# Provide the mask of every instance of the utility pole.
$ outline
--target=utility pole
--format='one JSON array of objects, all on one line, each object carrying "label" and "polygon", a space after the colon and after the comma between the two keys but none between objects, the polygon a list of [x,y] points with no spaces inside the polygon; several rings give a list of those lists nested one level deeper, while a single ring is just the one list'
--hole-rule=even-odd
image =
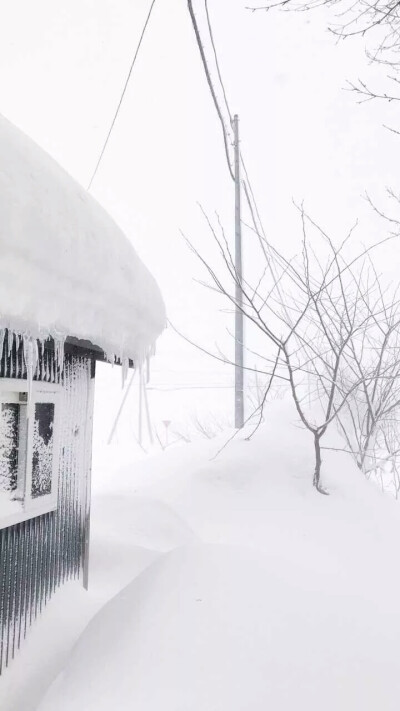
[{"label": "utility pole", "polygon": [[241,220],[241,193],[240,170],[239,124],[239,119],[236,113],[233,120],[234,138],[234,161],[235,183],[235,270],[236,274],[235,297],[235,406],[235,427],[239,429],[243,427],[244,421],[244,387],[243,364],[243,312],[242,308],[243,304],[242,281],[242,243]]}]

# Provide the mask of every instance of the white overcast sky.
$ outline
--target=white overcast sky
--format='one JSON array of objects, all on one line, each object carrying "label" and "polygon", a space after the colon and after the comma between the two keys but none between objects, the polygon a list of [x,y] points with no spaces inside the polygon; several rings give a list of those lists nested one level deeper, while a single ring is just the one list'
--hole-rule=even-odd
[{"label": "white overcast sky", "polygon": [[[269,239],[290,252],[296,250],[300,226],[291,200],[303,201],[312,215],[335,238],[340,239],[358,216],[360,240],[383,235],[384,226],[376,222],[362,198],[364,191],[381,200],[386,185],[396,186],[400,140],[381,126],[385,123],[396,127],[396,110],[387,104],[357,104],[354,94],[342,90],[347,79],[368,78],[379,82],[380,70],[368,67],[363,51],[364,39],[338,44],[326,30],[326,11],[315,13],[248,13],[245,0],[208,0],[220,62],[232,111],[240,114],[242,146]],[[202,274],[183,242],[180,229],[207,253],[210,237],[199,217],[197,202],[220,214],[229,234],[233,225],[233,186],[226,169],[220,128],[203,74],[185,0],[158,0],[118,120],[91,192],[122,226],[162,287],[170,319],[191,337],[211,349],[217,340],[225,349],[230,342],[224,332],[231,318],[218,312],[219,304],[192,280]],[[88,184],[116,106],[151,0],[15,0],[2,4],[0,30],[0,111],[56,158],[83,186]],[[157,372],[169,369],[190,381],[197,381],[199,368],[215,378],[218,365],[201,357],[169,334],[160,343]],[[386,252],[380,265],[396,278],[400,250]],[[245,265],[252,262],[251,244],[244,244]],[[201,0],[197,0],[200,24],[205,34]]]}]

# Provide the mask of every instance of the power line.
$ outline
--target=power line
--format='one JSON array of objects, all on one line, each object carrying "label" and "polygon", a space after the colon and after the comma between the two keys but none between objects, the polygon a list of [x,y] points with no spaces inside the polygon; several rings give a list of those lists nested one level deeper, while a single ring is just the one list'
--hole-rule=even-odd
[{"label": "power line", "polygon": [[106,149],[118,115],[127,89],[136,60],[138,56],[145,33],[154,7],[156,0],[152,0],[150,8],[141,34],[125,83],[124,87],[112,121],[100,155],[90,181],[87,189],[90,190],[93,182],[98,170]]},{"label": "power line", "polygon": [[172,386],[168,387],[158,386],[148,386],[147,390],[152,391],[164,392],[190,390],[213,390],[232,389],[236,386],[232,385],[206,385],[202,386],[194,385],[189,385],[185,386]]},{"label": "power line", "polygon": [[[252,218],[254,226],[257,232],[258,232],[260,226],[262,235],[265,237],[265,233],[255,197],[250,181],[245,163],[243,157],[241,150],[240,153],[240,159],[245,175],[245,180],[242,181],[245,192],[246,199]],[[207,22],[217,73],[221,87],[227,112],[230,120],[231,126],[233,126],[233,116],[229,105],[220,67],[218,57],[208,5],[208,0],[204,0]],[[259,226],[257,225],[256,216],[258,219]]]},{"label": "power line", "polygon": [[[253,202],[254,206],[255,213],[258,219],[262,235],[263,235],[265,239],[265,233],[262,221],[260,215],[255,197],[249,177],[245,162],[241,151],[240,156],[242,165],[245,175],[245,181],[243,181],[245,185],[245,190],[249,189],[248,190]],[[253,212],[249,195],[246,196],[249,206],[251,212],[254,225],[256,228],[256,221]]]},{"label": "power line", "polygon": [[[257,216],[262,235],[265,237],[265,233],[257,204],[242,153],[240,150],[240,159],[245,175],[245,180],[242,181],[245,191],[246,198],[251,214],[256,232],[259,229],[257,225],[256,218]],[[223,95],[226,108],[230,119],[231,125],[233,125],[233,117],[230,108],[219,64],[218,55],[215,42],[208,5],[208,0],[204,0],[209,33],[215,61],[217,72]]]},{"label": "power line", "polygon": [[213,50],[218,77],[221,85],[226,108],[230,119],[231,127],[233,123],[233,117],[228,103],[227,96],[222,78],[222,76],[219,65],[218,59],[211,22],[208,6],[208,0],[204,0],[205,4],[206,13],[207,21],[211,43]]},{"label": "power line", "polygon": [[[251,215],[255,231],[258,236],[260,246],[266,260],[270,272],[277,289],[281,301],[284,301],[281,289],[274,265],[275,256],[267,239],[255,196],[251,184],[243,157],[241,152],[240,156],[246,179],[242,181],[247,202]],[[258,219],[260,230],[257,225],[256,215]],[[285,308],[286,313],[288,313],[286,307]]]},{"label": "power line", "polygon": [[[235,183],[235,260],[234,265],[236,277],[235,292],[235,396],[235,427],[241,429],[244,423],[244,384],[243,367],[244,363],[243,346],[244,328],[242,303],[243,299],[242,284],[242,236],[241,203],[240,157],[239,134],[239,121],[237,115],[232,117],[219,65],[207,0],[204,1],[209,34],[214,55],[214,59],[219,80],[221,86],[226,108],[234,135],[234,171],[233,171],[228,157],[228,163],[230,171]],[[222,122],[222,113],[218,104],[205,57],[204,51],[201,51],[202,59],[214,100]],[[226,147],[226,132],[224,124],[224,138]],[[200,41],[199,47],[203,48]]]},{"label": "power line", "polygon": [[207,81],[212,97],[221,125],[222,129],[225,151],[228,168],[233,181],[235,178],[230,159],[229,150],[229,139],[227,133],[225,124],[222,113],[212,81],[205,54],[203,45],[201,39],[200,33],[193,7],[192,0],[187,0],[188,7],[194,31],[203,66]]},{"label": "power line", "polygon": [[[276,274],[274,266],[274,254],[267,240],[263,224],[242,152],[239,147],[238,139],[235,137],[234,148],[235,146],[235,174],[237,173],[238,178],[235,182],[239,182],[243,187],[245,196],[255,231],[258,237],[260,246],[266,261],[273,280],[276,285],[278,293],[282,299],[282,292]],[[204,0],[209,34],[217,72],[223,95],[226,109],[229,116],[231,127],[235,128],[235,120],[232,116],[219,64],[217,51],[208,6],[208,0]],[[223,125],[225,141],[226,148],[226,136],[225,127],[212,85],[204,51],[201,45],[200,36],[197,28],[196,36],[198,40],[204,67],[216,107]],[[240,179],[239,168],[241,162],[245,176],[244,179]],[[238,363],[238,354],[240,349],[238,346],[238,353],[235,353],[235,362]],[[230,163],[228,158],[231,175],[235,180],[235,175],[232,175]],[[188,0],[189,10],[192,9],[190,0]],[[236,229],[238,229],[238,224],[236,220]],[[237,346],[243,345],[238,343],[236,339]],[[243,340],[243,335],[241,335],[241,343]],[[240,189],[239,191],[239,203],[240,201]],[[239,215],[239,226],[241,219]],[[240,251],[241,249],[241,239],[240,241]],[[237,374],[241,366],[236,371]]]}]

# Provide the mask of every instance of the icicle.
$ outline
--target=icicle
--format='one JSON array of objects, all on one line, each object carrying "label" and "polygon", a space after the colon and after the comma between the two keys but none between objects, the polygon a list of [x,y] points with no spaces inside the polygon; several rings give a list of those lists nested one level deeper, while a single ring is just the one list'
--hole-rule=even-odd
[{"label": "icicle", "polygon": [[20,373],[20,377],[23,379],[26,373],[24,357],[23,341],[23,337],[21,335],[20,339],[19,354]]},{"label": "icicle", "polygon": [[60,343],[60,372],[62,373],[64,369],[64,362],[65,356],[64,347],[65,343],[65,339],[64,337]]},{"label": "icicle", "polygon": [[62,373],[64,365],[64,345],[65,339],[62,337],[58,337],[55,341],[55,358],[56,366],[59,372]]},{"label": "icicle", "polygon": [[151,355],[147,354],[146,359],[146,383],[149,383],[150,379],[150,356]]},{"label": "icicle", "polygon": [[20,337],[18,333],[14,333],[14,339],[11,359],[12,361],[11,367],[13,373],[13,377],[17,378],[18,376],[18,352],[20,340],[19,341]]},{"label": "icicle", "polygon": [[0,329],[0,361],[1,361],[3,353],[4,344],[5,334],[5,329],[1,328],[3,329]]},{"label": "icicle", "polygon": [[21,340],[20,334],[15,334],[15,357],[14,372],[14,376],[17,378],[21,377],[20,376],[19,361],[18,359]]},{"label": "icicle", "polygon": [[37,359],[36,366],[34,374],[34,378],[35,380],[39,380],[40,378],[40,359],[38,347],[37,345]]},{"label": "icicle", "polygon": [[8,329],[7,338],[8,354],[8,358],[10,358],[12,352],[12,348],[14,339],[14,332],[10,331],[10,329]]},{"label": "icicle", "polygon": [[41,380],[43,379],[43,355],[44,357],[43,341],[39,341],[38,344],[39,353],[38,366],[38,379]]},{"label": "icicle", "polygon": [[[13,378],[15,376],[14,369],[13,357],[12,350],[12,345],[11,347],[11,352],[9,355],[9,377]],[[14,339],[14,333],[12,339],[13,341]]]},{"label": "icicle", "polygon": [[140,447],[142,448],[142,426],[143,394],[143,375],[142,366],[140,363],[139,370],[139,400],[138,423],[138,439]]},{"label": "icicle", "polygon": [[[147,381],[143,380],[143,393],[145,406],[145,410],[147,423],[148,432],[151,445],[155,444],[154,443],[154,439],[153,435],[151,419],[149,406],[147,394],[147,385],[148,379]],[[148,372],[149,362],[147,357],[147,378],[148,376]]]},{"label": "icicle", "polygon": [[52,358],[50,355],[50,382],[55,382],[55,372],[56,368],[55,367],[56,355],[54,352]]},{"label": "icicle", "polygon": [[34,353],[34,360],[35,364],[34,373],[34,377],[38,378],[39,370],[39,361],[40,363],[39,354],[39,350],[38,343],[37,339],[34,339],[33,343]]},{"label": "icicle", "polygon": [[28,389],[28,401],[31,401],[32,388],[33,374],[36,368],[37,352],[37,348],[35,348],[35,343],[32,338],[24,337],[23,342],[24,357],[26,368],[27,373]]},{"label": "icicle", "polygon": [[47,381],[48,381],[49,377],[48,378],[49,373],[48,368],[48,353],[49,352],[45,351],[44,362],[44,380]]},{"label": "icicle", "polygon": [[41,341],[41,348],[40,369],[40,379],[43,380],[45,379],[45,341],[43,338]]},{"label": "icicle", "polygon": [[124,387],[127,377],[129,370],[129,358],[123,356],[122,361],[122,365],[121,369],[122,375],[122,387]]},{"label": "icicle", "polygon": [[7,339],[7,355],[8,377],[13,377],[13,366],[12,351],[14,340],[14,332],[9,329],[8,328]]}]

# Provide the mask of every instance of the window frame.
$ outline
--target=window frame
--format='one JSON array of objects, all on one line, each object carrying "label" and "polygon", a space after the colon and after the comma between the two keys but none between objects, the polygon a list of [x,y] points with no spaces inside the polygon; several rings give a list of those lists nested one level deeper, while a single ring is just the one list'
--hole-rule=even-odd
[{"label": "window frame", "polygon": [[[58,490],[60,447],[60,409],[62,390],[61,385],[39,381],[32,381],[30,385],[26,379],[0,378],[0,404],[15,401],[7,398],[7,394],[17,395],[22,392],[28,393],[27,404],[27,437],[24,470],[23,498],[20,502],[21,509],[10,514],[0,515],[0,530],[52,511],[56,510],[58,505]],[[33,434],[35,407],[39,403],[54,403],[52,467],[51,493],[32,498],[33,440]]]}]

